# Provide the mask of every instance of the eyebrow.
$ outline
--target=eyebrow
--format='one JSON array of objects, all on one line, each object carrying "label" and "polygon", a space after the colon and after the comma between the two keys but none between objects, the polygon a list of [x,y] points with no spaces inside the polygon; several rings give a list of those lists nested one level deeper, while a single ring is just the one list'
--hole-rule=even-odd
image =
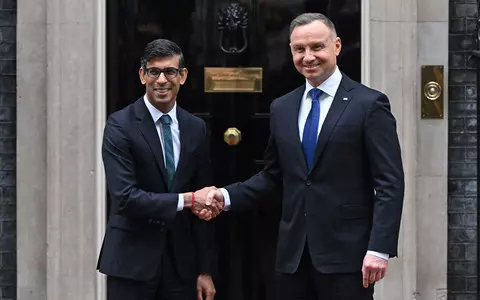
[{"label": "eyebrow", "polygon": [[146,68],[149,69],[154,69],[163,70],[167,69],[172,68],[180,70],[184,69],[182,68],[170,66],[162,68],[154,66],[150,67],[147,66]]},{"label": "eyebrow", "polygon": [[316,41],[314,42],[308,43],[306,44],[302,43],[292,44],[293,49],[294,48],[310,46],[325,45],[326,45],[325,41]]}]

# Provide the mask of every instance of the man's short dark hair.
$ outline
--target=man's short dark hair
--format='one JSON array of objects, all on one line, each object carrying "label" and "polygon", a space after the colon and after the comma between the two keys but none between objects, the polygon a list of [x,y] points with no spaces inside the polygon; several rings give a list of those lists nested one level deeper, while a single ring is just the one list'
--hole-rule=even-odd
[{"label": "man's short dark hair", "polygon": [[147,44],[144,50],[144,53],[140,61],[141,63],[141,67],[145,69],[147,62],[156,57],[160,57],[161,58],[166,57],[179,56],[179,69],[185,68],[185,63],[184,56],[180,47],[175,43],[169,40],[165,39],[157,39]]},{"label": "man's short dark hair", "polygon": [[293,31],[297,26],[306,25],[307,25],[315,21],[320,21],[323,23],[331,30],[332,34],[332,38],[334,39],[337,37],[337,33],[335,27],[333,23],[329,18],[324,15],[320,13],[305,13],[298,16],[290,23],[290,28],[289,35],[290,37]]}]

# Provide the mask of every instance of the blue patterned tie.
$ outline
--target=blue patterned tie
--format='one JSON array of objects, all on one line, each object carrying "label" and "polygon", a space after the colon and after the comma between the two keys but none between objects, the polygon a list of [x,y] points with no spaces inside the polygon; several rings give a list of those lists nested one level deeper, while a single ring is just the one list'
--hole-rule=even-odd
[{"label": "blue patterned tie", "polygon": [[163,115],[160,119],[161,124],[162,122],[162,127],[164,146],[165,161],[166,169],[168,177],[168,185],[170,188],[172,183],[175,172],[175,166],[173,146],[171,127],[170,125],[172,121],[170,115]]},{"label": "blue patterned tie", "polygon": [[310,169],[312,164],[316,147],[318,135],[319,118],[320,114],[319,97],[321,95],[322,91],[316,88],[314,88],[310,91],[312,100],[312,106],[307,118],[304,129],[303,133],[302,144],[308,168]]}]

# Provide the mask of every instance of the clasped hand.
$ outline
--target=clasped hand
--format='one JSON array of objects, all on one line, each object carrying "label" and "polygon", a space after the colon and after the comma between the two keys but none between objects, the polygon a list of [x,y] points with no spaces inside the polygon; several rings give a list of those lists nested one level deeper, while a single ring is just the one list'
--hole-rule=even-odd
[{"label": "clasped hand", "polygon": [[218,216],[224,208],[224,198],[222,192],[213,186],[209,186],[197,191],[194,194],[194,200],[192,204],[191,211],[200,218],[204,220],[208,221]]}]

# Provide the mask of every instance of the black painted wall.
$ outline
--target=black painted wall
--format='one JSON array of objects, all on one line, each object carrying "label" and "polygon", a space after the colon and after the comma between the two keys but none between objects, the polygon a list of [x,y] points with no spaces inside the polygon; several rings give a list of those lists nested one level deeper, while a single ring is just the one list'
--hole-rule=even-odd
[{"label": "black painted wall", "polygon": [[470,300],[477,299],[477,172],[477,83],[476,73],[477,63],[470,58],[469,51],[477,49],[475,39],[476,31],[477,0],[450,0],[449,43],[449,87],[448,108],[449,122],[448,205],[448,247],[448,278],[449,300]]},{"label": "black painted wall", "polygon": [[11,300],[16,299],[16,24],[17,20],[16,18],[17,0],[0,0],[0,300]]}]

